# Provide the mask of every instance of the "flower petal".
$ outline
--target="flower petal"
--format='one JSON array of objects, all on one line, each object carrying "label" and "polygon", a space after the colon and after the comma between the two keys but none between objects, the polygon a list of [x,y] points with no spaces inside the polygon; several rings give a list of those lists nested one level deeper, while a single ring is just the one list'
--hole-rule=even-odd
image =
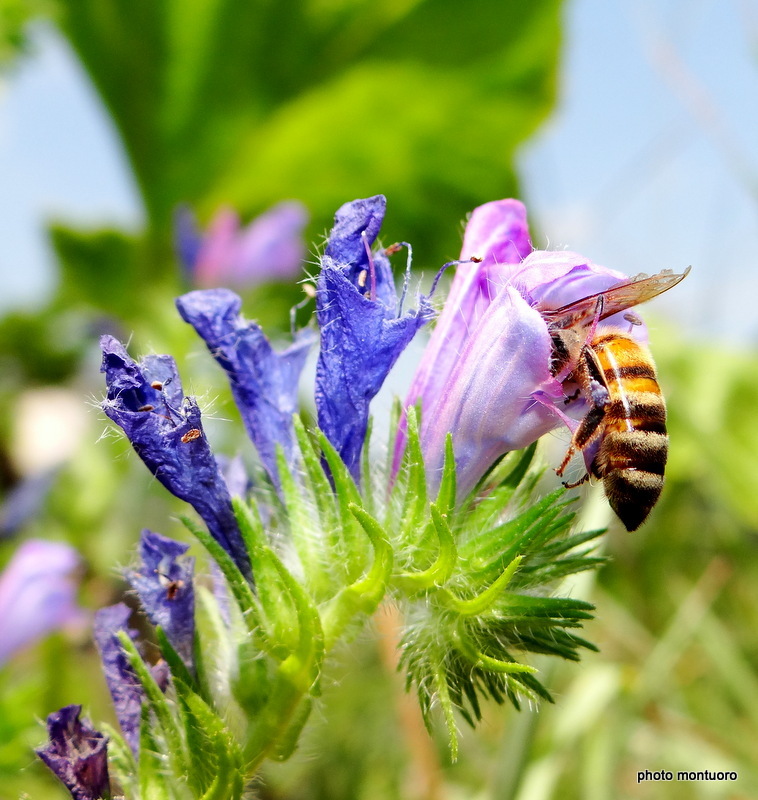
[{"label": "flower petal", "polygon": [[560,420],[533,397],[537,392],[556,399],[563,396],[561,385],[550,375],[551,341],[545,322],[537,311],[532,309],[516,289],[509,287],[500,292],[490,305],[466,344],[452,372],[433,415],[426,417],[422,432],[422,442],[431,489],[438,487],[444,455],[444,444],[447,433],[452,431],[457,470],[458,491],[462,496],[471,489],[496,459],[508,451],[526,446],[559,424]]},{"label": "flower petal", "polygon": [[131,359],[123,346],[112,336],[102,336],[103,363],[101,369],[106,375],[107,397],[102,406],[105,414],[123,429],[137,453],[151,472],[174,495],[191,504],[202,518],[213,536],[232,557],[245,575],[251,579],[250,562],[234,515],[228,490],[203,430],[200,411],[194,398],[184,396],[174,361],[168,355],[148,356],[139,365]]},{"label": "flower petal", "polygon": [[272,480],[278,484],[276,464],[276,445],[281,446],[289,463],[293,463],[295,451],[292,417],[298,410],[297,394],[299,378],[315,337],[311,329],[304,329],[297,334],[295,342],[284,351],[276,353],[257,323],[247,321],[240,315],[241,299],[227,288],[191,292],[178,298],[176,304],[182,318],[194,327],[214,357],[227,374],[234,398],[249,434]]},{"label": "flower petal", "polygon": [[152,624],[163,628],[169,641],[188,667],[192,668],[195,624],[194,617],[193,558],[182,558],[189,546],[145,529],[141,533],[140,548],[141,566],[136,570],[126,570],[125,576],[136,591],[143,607]]},{"label": "flower petal", "polygon": [[[422,422],[434,418],[437,403],[469,336],[496,295],[510,281],[510,275],[523,258],[532,252],[525,207],[518,200],[506,199],[485,204],[473,210],[467,225],[460,259],[478,258],[480,262],[461,263],[457,267],[447,298],[414,376],[405,403],[406,407],[422,402]],[[394,469],[398,468],[405,442],[404,426],[401,426],[396,444]]]},{"label": "flower petal", "polygon": [[367,251],[377,236],[384,215],[385,201],[383,195],[346,204],[338,210],[321,265],[317,286],[317,315],[321,333],[321,345],[316,374],[316,402],[319,426],[338,451],[356,480],[360,478],[360,456],[367,429],[370,402],[377,393],[393,365],[420,327],[430,319],[432,311],[427,298],[419,297],[419,307],[400,317],[396,316],[398,301],[388,257],[382,253],[374,253],[370,260]]},{"label": "flower petal", "polygon": [[49,715],[47,721],[49,744],[37,749],[36,753],[67,788],[75,800],[99,800],[110,795],[110,788],[107,761],[107,738],[100,732],[92,728],[88,720],[80,719],[81,705],[68,705]]}]

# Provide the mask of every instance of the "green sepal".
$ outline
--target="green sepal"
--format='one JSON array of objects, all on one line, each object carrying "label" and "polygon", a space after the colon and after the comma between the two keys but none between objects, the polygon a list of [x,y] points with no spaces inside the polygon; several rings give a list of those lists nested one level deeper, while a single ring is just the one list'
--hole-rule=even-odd
[{"label": "green sepal", "polygon": [[130,664],[143,688],[146,697],[143,703],[143,709],[149,707],[154,712],[159,725],[163,733],[171,762],[176,775],[182,775],[186,774],[188,767],[186,750],[176,720],[168,700],[161,690],[137,649],[134,643],[126,631],[120,630],[116,634]]},{"label": "green sepal", "polygon": [[196,603],[196,631],[193,651],[197,682],[201,696],[209,700],[213,698],[216,685],[213,674],[218,670],[226,673],[231,667],[232,660],[231,653],[230,632],[221,614],[217,599],[209,588],[199,585],[195,587]]},{"label": "green sepal", "polygon": [[414,541],[413,532],[423,529],[427,513],[427,497],[426,474],[420,439],[418,413],[416,408],[412,406],[407,409],[406,420],[406,445],[402,468],[407,474],[407,479],[401,512],[399,517],[401,521],[401,541]]},{"label": "green sepal", "polygon": [[151,718],[149,705],[143,703],[141,711],[140,738],[140,745],[138,763],[139,787],[139,800],[175,800],[176,796],[171,790],[171,783],[177,782],[178,775],[171,776],[175,780],[169,781],[170,777],[166,770],[165,758],[162,754],[164,749],[161,743],[154,737],[151,725]]},{"label": "green sepal", "polygon": [[322,431],[318,430],[315,435],[329,469],[334,488],[333,492],[336,496],[340,524],[334,531],[341,536],[334,543],[335,556],[344,560],[341,574],[346,582],[352,582],[363,572],[366,563],[367,551],[364,538],[349,508],[350,504],[362,505],[362,499],[357,487],[349,471],[338,453]]},{"label": "green sepal", "polygon": [[339,518],[335,506],[332,488],[327,478],[319,456],[307,431],[299,415],[295,414],[293,418],[294,429],[303,461],[306,485],[316,504],[321,524],[321,529],[326,532],[331,532],[337,530],[339,526]]},{"label": "green sepal", "polygon": [[384,596],[391,576],[393,564],[393,552],[388,535],[377,521],[364,509],[351,502],[348,508],[367,535],[374,550],[374,560],[367,572],[352,584],[344,588],[327,604],[322,613],[322,619],[327,651],[331,648],[358,613],[370,614],[374,612]]},{"label": "green sepal", "polygon": [[237,660],[238,668],[237,673],[232,682],[232,690],[235,698],[249,718],[254,719],[267,702],[269,697],[271,681],[271,661],[265,657],[258,648],[252,638],[248,637],[239,643],[237,650],[238,655]]},{"label": "green sepal", "polygon": [[296,750],[300,736],[309,718],[314,703],[310,697],[305,697],[301,702],[294,714],[292,722],[279,740],[277,740],[276,744],[269,756],[274,760],[282,762],[288,760]]},{"label": "green sepal", "polygon": [[305,493],[290,469],[283,448],[277,444],[276,458],[280,484],[281,497],[284,504],[289,534],[303,568],[308,587],[316,599],[327,598],[331,584],[327,570],[325,558],[325,551],[318,538],[313,512],[315,501],[307,502]]},{"label": "green sepal", "polygon": [[305,693],[313,688],[319,676],[325,652],[324,635],[318,611],[307,594],[274,553],[270,550],[270,556],[282,582],[291,597],[297,613],[298,627],[298,642],[292,653],[279,665],[279,672],[287,677],[300,692]]},{"label": "green sepal", "polygon": [[450,516],[455,512],[457,485],[456,470],[452,434],[448,433],[445,440],[445,452],[443,466],[442,476],[436,500],[436,504],[442,514]]},{"label": "green sepal", "polygon": [[[536,451],[536,442],[523,450],[507,454],[491,468],[459,506],[459,514],[465,515],[467,525],[476,530],[487,526],[493,514],[497,514],[510,503],[518,489],[525,494],[530,487],[530,482],[525,481]],[[494,490],[488,492],[484,501],[478,501],[484,485],[495,485]]]},{"label": "green sepal", "polygon": [[108,738],[108,744],[107,748],[109,769],[112,776],[115,776],[127,796],[138,793],[139,789],[138,782],[138,773],[137,762],[131,748],[127,745],[120,732],[106,723],[101,723],[97,725]]},{"label": "green sepal", "polygon": [[241,796],[245,778],[241,748],[214,710],[181,681],[176,681],[176,690],[183,716],[188,746],[192,756],[188,781],[194,789],[195,795],[216,800],[235,800]]},{"label": "green sepal", "polygon": [[196,680],[187,667],[183,660],[178,654],[171,643],[168,639],[164,630],[159,624],[155,629],[156,637],[161,654],[167,663],[173,680],[177,678],[181,680],[195,691],[199,691]]},{"label": "green sepal", "polygon": [[502,571],[504,565],[508,564],[518,555],[527,555],[549,528],[551,535],[556,529],[548,527],[560,515],[561,507],[554,507],[554,503],[566,491],[561,488],[549,494],[514,518],[494,527],[490,528],[459,545],[459,554],[467,566],[467,574],[478,580],[484,580]]},{"label": "green sepal", "polygon": [[370,416],[367,422],[367,427],[363,447],[361,453],[361,491],[364,506],[371,515],[376,515],[375,507],[374,488],[374,474],[372,470],[371,459],[370,441],[373,429],[373,417]]},{"label": "green sepal", "polygon": [[481,652],[466,631],[462,619],[456,627],[454,642],[456,647],[472,664],[476,668],[481,668],[491,672],[512,673],[537,673],[538,670],[534,667],[510,660],[505,660],[489,656]]},{"label": "green sepal", "polygon": [[443,586],[452,575],[458,560],[456,544],[446,516],[439,511],[436,504],[432,503],[430,509],[433,527],[437,534],[439,545],[439,550],[437,558],[431,566],[423,571],[402,573],[395,578],[395,583],[407,590],[409,594],[418,591]]},{"label": "green sepal", "polygon": [[259,625],[258,611],[256,598],[250,585],[229,554],[213,538],[209,533],[185,516],[180,516],[181,520],[187,529],[198,539],[218,565],[225,577],[228,585],[239,607],[248,629],[252,634]]},{"label": "green sepal", "polygon": [[437,595],[443,604],[462,617],[480,616],[494,606],[497,600],[511,581],[522,560],[522,556],[516,556],[491,585],[475,596],[467,599],[461,599],[447,589],[441,589]]}]

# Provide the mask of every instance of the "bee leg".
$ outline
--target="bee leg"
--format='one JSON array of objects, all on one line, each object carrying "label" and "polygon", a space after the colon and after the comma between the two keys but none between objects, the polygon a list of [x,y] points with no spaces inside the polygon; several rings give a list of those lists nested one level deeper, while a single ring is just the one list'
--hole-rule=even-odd
[{"label": "bee leg", "polygon": [[564,481],[563,480],[562,484],[566,489],[570,489],[575,488],[583,484],[588,481],[590,476],[586,471],[582,478],[577,481],[572,482]]},{"label": "bee leg", "polygon": [[574,432],[571,443],[562,462],[555,471],[558,476],[562,476],[563,473],[568,464],[577,451],[583,450],[600,430],[605,417],[605,404],[592,405],[590,410],[580,423]]},{"label": "bee leg", "polygon": [[593,320],[587,332],[586,343],[591,343],[595,339],[596,330],[602,314],[604,306],[604,299],[603,295],[600,295],[597,301]]}]

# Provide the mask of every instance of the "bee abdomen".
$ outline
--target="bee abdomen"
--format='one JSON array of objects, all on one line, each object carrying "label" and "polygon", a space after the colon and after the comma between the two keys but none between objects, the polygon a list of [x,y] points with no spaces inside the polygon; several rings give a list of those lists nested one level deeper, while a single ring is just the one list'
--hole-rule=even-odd
[{"label": "bee abdomen", "polygon": [[612,508],[629,531],[636,530],[646,518],[657,501],[663,488],[663,477],[668,451],[668,437],[663,433],[648,430],[610,431],[603,442],[594,465],[594,472],[603,479],[606,495]]},{"label": "bee abdomen", "polygon": [[666,434],[666,410],[664,400],[659,392],[645,391],[646,392],[633,391],[620,393],[605,408],[608,427],[612,430],[624,430],[628,432],[630,428],[638,431],[652,432]]}]

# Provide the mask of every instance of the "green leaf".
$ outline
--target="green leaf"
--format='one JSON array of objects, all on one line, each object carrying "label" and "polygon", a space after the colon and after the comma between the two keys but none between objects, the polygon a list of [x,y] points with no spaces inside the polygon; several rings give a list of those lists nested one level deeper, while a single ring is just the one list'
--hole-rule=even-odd
[{"label": "green leaf", "polygon": [[230,556],[213,538],[210,534],[187,517],[181,516],[181,520],[185,526],[200,542],[219,566],[238,605],[249,630],[254,633],[259,625],[257,602],[250,585]]},{"label": "green leaf", "polygon": [[[334,209],[346,199],[384,191],[393,199],[398,218],[413,221],[402,236],[440,263],[459,247],[458,230],[451,223],[483,201],[515,193],[514,157],[517,147],[547,115],[554,101],[560,29],[560,1],[546,0],[504,6],[496,0],[471,0],[462,16],[455,0],[418,3],[324,2],[317,0],[290,0],[285,4],[225,0],[60,0],[59,24],[76,51],[113,118],[144,200],[152,241],[168,245],[172,210],[180,200],[202,205],[206,212],[224,202],[252,213],[284,197],[302,197],[315,212],[314,231],[327,227]],[[468,125],[465,120],[479,119],[484,108],[488,124]],[[154,268],[164,272],[169,263],[159,256]]]}]

